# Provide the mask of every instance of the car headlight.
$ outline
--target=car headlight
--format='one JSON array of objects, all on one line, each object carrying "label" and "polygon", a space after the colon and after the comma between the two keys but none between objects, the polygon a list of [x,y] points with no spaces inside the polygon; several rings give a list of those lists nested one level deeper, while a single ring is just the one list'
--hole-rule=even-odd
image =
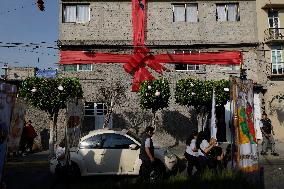
[{"label": "car headlight", "polygon": [[175,158],[175,156],[171,151],[167,150],[165,150],[164,153],[165,156],[170,159]]}]

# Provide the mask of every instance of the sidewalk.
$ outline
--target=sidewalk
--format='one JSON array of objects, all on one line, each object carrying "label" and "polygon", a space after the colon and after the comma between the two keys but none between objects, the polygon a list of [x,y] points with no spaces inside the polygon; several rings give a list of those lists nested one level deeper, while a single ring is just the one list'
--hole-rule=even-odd
[{"label": "sidewalk", "polygon": [[48,161],[49,151],[43,151],[41,152],[34,153],[32,154],[28,154],[24,156],[12,157],[8,157],[6,164],[6,166],[16,165],[33,164],[33,165],[40,164],[47,164],[48,166]]},{"label": "sidewalk", "polygon": [[[269,155],[264,156],[260,155],[259,158],[260,166],[263,167],[264,173],[264,184],[266,189],[271,189],[269,188],[278,189],[282,189],[284,185],[284,142],[278,141],[276,141],[276,152],[279,153],[279,156],[274,156],[270,155],[270,152],[268,153]],[[259,151],[261,151],[261,143],[259,146]]]}]

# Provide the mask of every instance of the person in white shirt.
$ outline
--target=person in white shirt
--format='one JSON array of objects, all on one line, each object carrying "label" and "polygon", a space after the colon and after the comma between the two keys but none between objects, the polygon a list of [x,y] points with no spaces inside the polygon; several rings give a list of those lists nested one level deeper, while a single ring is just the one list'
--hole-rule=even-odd
[{"label": "person in white shirt", "polygon": [[206,157],[209,153],[213,147],[215,147],[217,143],[216,139],[211,138],[210,142],[209,143],[206,139],[205,133],[206,132],[203,131],[199,132],[196,141],[196,147],[198,150],[198,161],[200,168],[200,172],[204,171],[204,170],[208,165],[208,159]]},{"label": "person in white shirt", "polygon": [[188,177],[192,175],[193,167],[195,166],[198,171],[200,169],[199,166],[197,158],[198,156],[198,152],[196,146],[196,140],[198,132],[194,131],[192,133],[186,141],[186,150],[184,154],[185,157],[188,163],[187,168]]},{"label": "person in white shirt", "polygon": [[66,164],[65,155],[65,149],[66,148],[62,147],[59,146],[56,151],[56,157],[58,161],[59,161],[62,166],[64,166]]}]

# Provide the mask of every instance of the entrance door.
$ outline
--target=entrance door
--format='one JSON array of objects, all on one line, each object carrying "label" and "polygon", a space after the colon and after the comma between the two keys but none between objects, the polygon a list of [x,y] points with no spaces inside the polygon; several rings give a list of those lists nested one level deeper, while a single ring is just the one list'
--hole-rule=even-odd
[{"label": "entrance door", "polygon": [[124,174],[133,171],[134,169],[135,160],[137,159],[138,155],[138,149],[134,150],[129,149],[129,145],[134,144],[134,142],[130,139],[122,135],[114,133],[104,133],[106,134],[102,134],[102,148],[104,149],[104,153],[102,156],[102,162],[98,168],[102,173],[109,174]]},{"label": "entrance door", "polygon": [[84,161],[86,169],[86,172],[89,174],[94,174],[99,173],[103,170],[100,169],[103,163],[103,156],[105,152],[105,149],[102,148],[102,142],[101,135],[95,135],[81,142],[79,148],[79,153],[81,154],[82,158]]},{"label": "entrance door", "polygon": [[[88,131],[98,129],[104,128],[103,127],[105,116],[107,112],[107,108],[106,104],[102,103],[89,102],[85,102],[84,120],[83,129],[84,131]],[[112,128],[112,115],[110,118],[109,125],[109,126],[107,127]]]},{"label": "entrance door", "polygon": [[[107,108],[106,104],[102,103],[96,103],[94,104],[95,108],[95,129],[102,129],[103,127],[105,117],[107,113]],[[112,128],[112,116],[111,114],[109,123],[108,127],[111,128]]]}]

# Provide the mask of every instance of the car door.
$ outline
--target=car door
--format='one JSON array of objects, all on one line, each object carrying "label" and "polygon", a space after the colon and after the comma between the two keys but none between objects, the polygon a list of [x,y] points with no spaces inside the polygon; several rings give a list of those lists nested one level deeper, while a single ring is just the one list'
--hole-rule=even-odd
[{"label": "car door", "polygon": [[102,161],[103,156],[105,152],[105,149],[102,148],[102,136],[100,135],[95,135],[81,142],[80,143],[79,148],[79,152],[82,157],[84,164],[86,168],[86,172],[89,174],[94,174],[101,173],[101,166],[103,162]]},{"label": "car door", "polygon": [[[123,147],[122,151],[120,164],[121,170],[121,174],[131,174],[134,172],[134,168],[136,164],[139,159],[140,146],[137,144],[131,139],[126,136],[123,136],[123,140],[122,138],[121,141]],[[133,146],[130,146],[131,145]]]},{"label": "car door", "polygon": [[135,161],[138,156],[137,151],[137,149],[133,150],[129,150],[129,146],[134,143],[131,139],[123,135],[116,133],[105,133],[107,134],[103,134],[102,138],[103,142],[103,147],[105,150],[105,154],[104,154],[102,159],[101,170],[102,170],[107,174],[124,174],[133,171]]}]

